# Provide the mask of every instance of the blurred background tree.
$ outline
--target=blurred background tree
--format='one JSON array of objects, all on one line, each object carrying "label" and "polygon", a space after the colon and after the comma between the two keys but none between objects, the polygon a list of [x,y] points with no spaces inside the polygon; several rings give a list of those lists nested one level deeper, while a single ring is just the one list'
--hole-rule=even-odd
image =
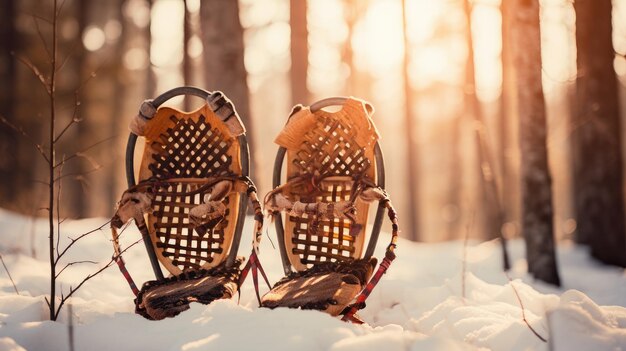
[{"label": "blurred background tree", "polygon": [[[82,120],[60,146],[60,157],[87,149],[64,179],[62,209],[66,217],[109,216],[124,187],[123,155],[128,121],[142,101],[168,89],[185,84],[226,92],[246,122],[252,141],[255,178],[262,194],[270,189],[271,169],[277,147],[272,142],[295,103],[307,104],[334,95],[353,95],[369,101],[377,108],[374,118],[381,133],[387,171],[387,188],[397,204],[404,237],[427,242],[464,238],[466,225],[476,216],[470,237],[480,240],[521,236],[520,121],[519,94],[529,88],[514,70],[511,50],[521,44],[509,35],[512,30],[512,0],[442,1],[420,0],[254,0],[226,1],[175,0],[121,0],[102,2],[65,0],[59,28],[60,57],[65,59],[59,77],[59,126],[75,117]],[[521,50],[540,50],[541,87],[544,95],[547,128],[546,145],[553,208],[552,225],[556,240],[575,238],[592,246],[594,255],[610,263],[625,265],[626,249],[622,163],[624,155],[621,139],[626,97],[626,0],[579,1],[545,0],[539,2],[541,41]],[[46,101],[28,67],[18,61],[26,57],[38,68],[50,61],[39,37],[49,37],[49,0],[0,0],[0,114],[24,129],[34,139],[42,139],[45,131]],[[0,125],[0,207],[31,215],[39,215],[46,188],[39,183],[45,170],[24,139],[5,125]],[[179,99],[173,102],[179,108],[194,109],[200,101]],[[79,101],[79,117],[73,115],[75,101]]]}]

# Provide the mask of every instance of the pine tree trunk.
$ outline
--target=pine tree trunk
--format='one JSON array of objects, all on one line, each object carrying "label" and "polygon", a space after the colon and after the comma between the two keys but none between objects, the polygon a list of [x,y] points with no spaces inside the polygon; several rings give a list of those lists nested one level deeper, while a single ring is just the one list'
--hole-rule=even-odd
[{"label": "pine tree trunk", "polygon": [[243,30],[239,17],[239,6],[238,1],[207,0],[201,2],[200,13],[206,88],[210,90],[219,90],[225,93],[232,101],[247,130],[247,138],[250,149],[253,177],[256,183],[261,183],[260,178],[263,173],[256,152],[254,134],[254,127],[250,112],[249,101],[249,94],[247,82],[247,73],[244,66],[244,53]]},{"label": "pine tree trunk", "polygon": [[548,167],[548,159],[546,143],[547,129],[545,104],[542,84],[540,26],[539,21],[539,0],[515,0],[514,15],[511,29],[514,65],[517,69],[519,122],[521,157],[522,231],[526,244],[526,253],[529,273],[538,279],[559,286],[560,282],[555,254],[553,227],[553,212],[551,182],[551,177]]},{"label": "pine tree trunk", "polygon": [[307,18],[307,0],[290,0],[290,16],[291,38],[291,68],[290,72],[291,90],[291,95],[292,105],[301,104],[307,105],[310,101],[307,85],[308,57],[308,41]]},{"label": "pine tree trunk", "polygon": [[613,68],[614,52],[612,43],[611,0],[595,0],[593,1],[576,1],[574,5],[576,16],[577,75],[576,106],[572,124],[575,128],[573,154],[574,172],[573,183],[575,202],[575,217],[577,224],[576,237],[579,242],[589,244],[593,256],[606,263],[626,267],[626,234],[624,218],[625,213],[623,188],[621,127],[619,111],[616,74]]}]

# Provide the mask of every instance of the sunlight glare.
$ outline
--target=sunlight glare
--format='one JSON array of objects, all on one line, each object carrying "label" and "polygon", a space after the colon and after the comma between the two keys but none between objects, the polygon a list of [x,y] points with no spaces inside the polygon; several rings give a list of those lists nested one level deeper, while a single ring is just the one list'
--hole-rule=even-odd
[{"label": "sunlight glare", "polygon": [[199,36],[195,35],[189,39],[188,47],[188,51],[187,54],[192,58],[199,58],[203,51],[203,45],[201,40]]},{"label": "sunlight glare", "polygon": [[90,51],[96,51],[100,49],[104,45],[105,41],[105,35],[102,29],[98,27],[94,26],[88,26],[83,34],[83,44],[86,49]]},{"label": "sunlight glare", "polygon": [[543,81],[544,90],[548,93],[557,87],[575,79],[576,75],[575,32],[573,31],[575,24],[575,14],[572,6],[556,6],[562,3],[560,0],[544,0],[541,9],[541,35],[542,57]]},{"label": "sunlight glare", "polygon": [[428,0],[415,0],[411,1],[407,0],[406,4],[407,16],[408,17],[407,26],[409,41],[414,44],[423,42],[433,37],[437,28],[437,24],[442,18],[442,14],[445,10],[445,2]]},{"label": "sunlight glare", "polygon": [[242,11],[240,18],[241,23],[244,28],[258,27],[262,27],[275,22],[280,21],[287,22],[289,19],[289,1],[270,1],[270,3],[266,0],[262,1],[256,0],[240,0]]},{"label": "sunlight glare", "polygon": [[472,12],[472,33],[474,48],[477,96],[483,101],[495,101],[500,95],[500,88],[502,80],[502,70],[500,58],[502,48],[501,23],[501,15],[498,7],[480,5],[476,4]]},{"label": "sunlight glare", "polygon": [[154,3],[152,10],[152,20],[151,27],[152,43],[150,55],[151,62],[156,66],[174,66],[182,63],[182,44],[183,38],[182,23],[184,12],[184,8],[182,2],[166,1],[161,0]]},{"label": "sunlight glare", "polygon": [[350,73],[343,61],[342,53],[348,34],[348,29],[344,17],[344,8],[341,0],[322,0],[309,3],[307,16],[309,35],[309,51],[308,58],[309,64],[307,82],[307,87],[313,96],[322,97],[332,95],[341,95]]},{"label": "sunlight glare", "polygon": [[200,10],[201,1],[199,0],[186,0],[187,10],[191,13],[198,13]]},{"label": "sunlight glare", "polygon": [[366,70],[376,74],[384,74],[386,70],[398,68],[402,61],[403,55],[403,48],[402,23],[398,20],[402,15],[402,10],[400,2],[395,2],[378,0],[372,2],[363,18],[356,24],[352,43],[355,51],[355,65],[361,70]]},{"label": "sunlight glare", "polygon": [[140,28],[145,28],[148,24],[150,20],[150,9],[146,0],[131,0],[124,3],[123,13],[126,18],[130,18],[135,25]]},{"label": "sunlight glare", "polygon": [[285,22],[275,22],[268,26],[265,31],[263,39],[263,45],[270,55],[280,55],[285,53],[289,51],[290,43],[290,26]]},{"label": "sunlight glare", "polygon": [[459,78],[448,73],[456,71],[448,69],[450,65],[449,54],[442,45],[429,45],[413,49],[412,60],[409,67],[409,73],[413,86],[419,89],[425,89],[434,82],[441,81],[446,81],[451,83]]}]

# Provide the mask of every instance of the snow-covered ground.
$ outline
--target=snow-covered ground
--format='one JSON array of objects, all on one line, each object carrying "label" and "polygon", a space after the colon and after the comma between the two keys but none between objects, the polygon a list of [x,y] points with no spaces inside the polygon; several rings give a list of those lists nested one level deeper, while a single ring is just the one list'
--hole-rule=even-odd
[{"label": "snow-covered ground", "polygon": [[[523,243],[518,240],[509,244],[513,265],[511,284],[501,270],[499,245],[494,242],[478,243],[470,241],[466,254],[466,274],[463,274],[463,243],[419,244],[401,240],[398,249],[398,258],[368,300],[367,308],[359,313],[370,325],[351,325],[319,312],[283,309],[258,309],[250,280],[243,285],[240,304],[236,299],[219,301],[207,306],[196,304],[176,318],[155,322],[134,314],[133,296],[115,265],[83,286],[72,300],[74,345],[76,350],[384,350],[626,350],[626,274],[623,269],[604,266],[591,261],[583,248],[562,244],[558,249],[563,289],[556,289],[534,282],[526,274]],[[4,269],[0,266],[0,350],[69,350],[68,311],[66,307],[57,322],[48,321],[44,296],[49,293],[46,221],[35,221],[0,210],[0,251],[21,295],[16,294]],[[102,263],[73,265],[62,274],[58,286],[65,291],[109,260],[112,253],[108,229],[93,234],[75,245],[67,260],[94,260]],[[138,283],[151,279],[151,270],[142,245],[136,245],[124,255],[129,270]],[[273,282],[283,276],[278,253],[265,237],[260,259]],[[106,219],[88,219],[62,223],[62,238],[73,237],[103,224]],[[248,255],[251,225],[248,221],[240,254]],[[541,341],[523,321],[521,308],[513,286],[523,303],[525,317],[536,332],[548,342]],[[132,227],[124,235],[126,244],[138,239],[139,235]],[[389,240],[388,235],[382,235],[379,254]],[[30,256],[34,246],[36,258]]]}]

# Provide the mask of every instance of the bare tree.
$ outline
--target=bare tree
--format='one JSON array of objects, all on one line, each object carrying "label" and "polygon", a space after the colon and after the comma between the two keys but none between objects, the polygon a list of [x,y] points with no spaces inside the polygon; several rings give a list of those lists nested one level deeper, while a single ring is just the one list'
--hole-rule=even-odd
[{"label": "bare tree", "polygon": [[68,58],[59,55],[59,19],[62,7],[54,0],[51,18],[42,19],[51,26],[50,38],[47,42],[40,31],[40,38],[50,61],[47,70],[42,70],[27,58],[20,56],[19,60],[30,70],[48,97],[48,113],[47,120],[49,124],[45,143],[38,143],[24,129],[0,115],[0,123],[9,128],[30,142],[47,167],[47,181],[43,182],[47,188],[47,206],[49,231],[48,238],[50,281],[50,296],[45,298],[49,309],[49,316],[52,321],[57,319],[62,307],[74,293],[88,281],[109,267],[116,261],[113,257],[109,262],[94,272],[86,276],[75,286],[71,286],[67,295],[63,291],[57,292],[56,282],[60,275],[68,268],[74,265],[88,263],[97,264],[93,261],[75,261],[65,262],[65,255],[82,239],[102,229],[108,222],[97,228],[70,239],[69,243],[64,247],[60,247],[61,226],[63,222],[60,209],[61,189],[62,180],[67,177],[77,175],[73,173],[64,173],[64,167],[68,161],[81,157],[90,147],[66,156],[58,157],[59,144],[68,131],[81,121],[77,116],[79,101],[75,99],[72,117],[66,124],[59,124],[58,90],[59,74]]},{"label": "bare tree", "polygon": [[538,0],[515,0],[511,31],[514,63],[516,68],[518,85],[517,93],[518,99],[521,158],[522,198],[522,230],[526,245],[526,254],[529,272],[537,279],[560,286],[560,282],[555,254],[553,227],[553,213],[551,177],[548,166],[548,157],[546,144],[547,132],[546,113],[542,82],[541,44]]},{"label": "bare tree", "polygon": [[261,155],[256,155],[256,142],[253,131],[254,125],[250,112],[249,99],[249,92],[247,82],[247,74],[244,64],[244,53],[243,30],[239,16],[239,1],[207,0],[201,2],[200,13],[201,31],[202,37],[206,87],[211,90],[221,90],[232,100],[248,132],[248,140],[251,152],[253,175],[256,183],[262,183],[259,176],[262,172],[262,168],[258,160]]},{"label": "bare tree", "polygon": [[291,95],[292,105],[301,104],[307,104],[309,101],[309,92],[307,86],[308,56],[308,41],[307,18],[307,0],[290,0],[290,16],[291,38],[291,68],[290,72],[291,88]]},{"label": "bare tree", "polygon": [[576,111],[573,115],[572,126],[576,127],[573,136],[573,158],[574,170],[573,183],[575,203],[574,211],[577,224],[576,237],[579,242],[590,244],[592,255],[604,262],[626,267],[626,238],[625,211],[623,185],[621,125],[619,112],[616,75],[613,68],[614,52],[612,37],[611,0],[574,1],[576,17],[576,36],[578,77],[576,83]]},{"label": "bare tree", "polygon": [[406,0],[402,0],[402,19],[404,50],[403,65],[402,64],[405,102],[405,127],[407,147],[407,163],[406,167],[407,171],[406,177],[409,209],[408,208],[409,218],[405,225],[408,238],[415,241],[419,241],[421,237],[419,229],[419,216],[420,212],[419,205],[419,192],[418,183],[420,171],[419,164],[419,154],[418,145],[415,139],[415,120],[417,116],[414,105],[415,103],[409,75],[410,53],[410,44],[407,29],[408,14],[406,6]]}]

